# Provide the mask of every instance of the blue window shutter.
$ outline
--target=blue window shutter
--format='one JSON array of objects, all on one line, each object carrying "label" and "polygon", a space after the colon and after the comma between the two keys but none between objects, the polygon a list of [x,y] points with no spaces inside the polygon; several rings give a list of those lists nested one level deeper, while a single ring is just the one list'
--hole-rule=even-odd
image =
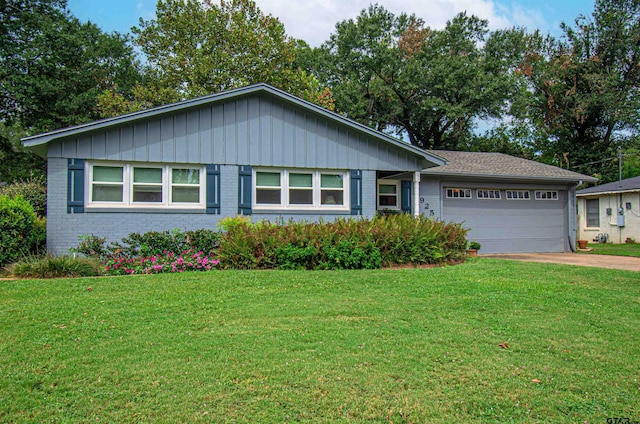
[{"label": "blue window shutter", "polygon": [[220,165],[206,164],[206,214],[220,214]]},{"label": "blue window shutter", "polygon": [[238,213],[244,215],[252,215],[252,166],[239,166],[239,188],[238,197],[239,201],[238,208]]},{"label": "blue window shutter", "polygon": [[402,212],[407,213],[411,213],[412,193],[412,181],[401,181],[401,208]]},{"label": "blue window shutter", "polygon": [[68,174],[67,197],[67,213],[84,213],[84,177],[85,161],[82,159],[68,159]]},{"label": "blue window shutter", "polygon": [[351,215],[362,215],[363,211],[362,210],[362,170],[351,170],[350,177],[350,183],[351,211]]}]

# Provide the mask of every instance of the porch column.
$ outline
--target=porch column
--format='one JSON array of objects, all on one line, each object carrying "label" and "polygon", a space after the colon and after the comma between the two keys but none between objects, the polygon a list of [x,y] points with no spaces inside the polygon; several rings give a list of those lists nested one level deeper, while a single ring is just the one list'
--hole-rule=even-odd
[{"label": "porch column", "polygon": [[420,171],[415,171],[413,177],[413,194],[412,211],[414,216],[417,217],[420,212],[420,200],[419,187],[421,176]]}]

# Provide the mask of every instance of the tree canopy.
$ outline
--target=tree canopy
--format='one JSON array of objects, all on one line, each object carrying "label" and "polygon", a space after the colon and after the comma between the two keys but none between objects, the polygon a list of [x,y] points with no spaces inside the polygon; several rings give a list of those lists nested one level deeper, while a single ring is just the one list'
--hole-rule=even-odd
[{"label": "tree canopy", "polygon": [[441,149],[458,149],[469,136],[476,119],[502,116],[508,110],[508,99],[515,86],[509,70],[514,68],[524,33],[516,29],[489,33],[487,21],[462,13],[450,20],[442,31],[426,27],[421,19],[414,15],[402,14],[396,16],[379,5],[372,5],[356,18],[339,22],[329,40],[319,48],[301,55],[307,62],[302,64],[309,70],[318,74],[321,81],[329,85],[336,100],[336,108],[350,117],[381,130],[407,136],[410,142],[419,147]]},{"label": "tree canopy", "polygon": [[294,67],[295,41],[285,34],[284,26],[276,17],[263,14],[252,0],[223,0],[219,4],[206,0],[161,0],[157,2],[156,18],[147,20],[140,19],[139,26],[132,29],[136,43],[144,54],[147,61],[148,82],[135,87],[131,101],[111,91],[106,92],[101,99],[101,107],[103,116],[131,111],[172,101],[200,96],[260,82],[267,83],[328,108],[332,107],[330,95],[326,90],[322,89],[314,76]]},{"label": "tree canopy", "polygon": [[598,175],[606,182],[618,178],[617,161],[611,160],[616,156],[618,148],[626,148],[640,128],[640,0],[597,0],[591,19],[580,15],[572,26],[563,23],[564,38],[560,40],[547,39],[535,49],[528,52],[519,69],[527,81],[528,90],[525,94],[523,113],[515,123],[532,127],[537,133],[532,148],[540,152],[542,160],[589,174]]},{"label": "tree canopy", "polygon": [[2,163],[0,177],[4,182],[25,178],[44,171],[45,164],[43,160],[23,150],[19,142],[21,136],[77,124],[99,118],[96,108],[99,94],[108,87],[116,86],[125,91],[130,89],[140,77],[132,46],[128,42],[128,37],[115,33],[111,34],[105,33],[92,23],[82,23],[66,11],[66,2],[62,0],[7,0],[0,3],[0,156]]},{"label": "tree canopy", "polygon": [[578,16],[573,25],[562,24],[563,36],[558,39],[518,28],[490,31],[487,21],[462,13],[455,16],[441,29],[429,28],[416,14],[393,14],[380,5],[371,5],[354,18],[338,22],[329,39],[320,48],[311,48],[303,41],[290,38],[278,18],[262,13],[253,0],[158,0],[155,18],[140,21],[130,35],[104,32],[91,22],[82,23],[66,9],[66,0],[4,0],[0,6],[0,180],[26,179],[45,167],[43,161],[23,151],[18,140],[23,136],[260,82],[273,85],[377,129],[397,135],[422,148],[499,151],[562,166],[583,173],[600,176],[603,183],[617,178],[616,151],[623,148],[626,177],[638,172],[640,126],[640,0],[597,0],[590,16]]}]

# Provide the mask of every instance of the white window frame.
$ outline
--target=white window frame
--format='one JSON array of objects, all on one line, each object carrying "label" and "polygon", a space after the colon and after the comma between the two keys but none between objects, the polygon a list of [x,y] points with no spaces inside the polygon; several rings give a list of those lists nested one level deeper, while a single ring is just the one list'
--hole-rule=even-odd
[{"label": "white window frame", "polygon": [[[206,167],[201,165],[181,164],[166,164],[139,162],[116,162],[92,161],[87,163],[85,174],[85,206],[89,208],[120,208],[124,207],[133,209],[137,208],[148,209],[205,209],[206,203]],[[123,202],[93,201],[93,166],[123,168],[123,183],[99,183],[102,184],[123,185]],[[160,168],[162,172],[162,202],[133,202],[133,168]],[[172,187],[185,185],[172,183],[171,178],[173,169],[193,169],[199,171],[199,203],[172,202]]]},{"label": "white window frame", "polygon": [[[252,209],[260,211],[315,211],[319,212],[330,211],[350,211],[350,172],[342,170],[290,168],[253,168],[252,173]],[[278,204],[263,204],[257,203],[257,179],[256,175],[260,172],[271,173],[280,173],[280,198],[281,202]],[[312,194],[313,201],[311,205],[297,204],[290,204],[289,199],[289,173],[298,174],[312,174]],[[343,185],[342,189],[343,193],[343,205],[321,205],[321,176],[327,174],[338,174],[342,176]],[[340,190],[337,187],[332,190]]]},{"label": "white window frame", "polygon": [[535,200],[541,200],[556,201],[559,199],[559,195],[557,190],[535,190],[534,196]]},{"label": "white window frame", "polygon": [[[501,194],[500,190],[492,189],[476,189],[476,195],[477,199],[482,200],[500,200],[501,198]],[[494,197],[490,197],[490,193],[494,193]],[[485,191],[487,194],[486,198],[484,195]]]},{"label": "white window frame", "polygon": [[[462,199],[466,200],[468,199],[472,199],[472,193],[471,195],[472,190],[468,188],[451,187],[447,187],[445,188],[446,198],[449,199]],[[463,195],[462,196],[458,195],[459,196],[455,196],[455,193],[459,193]]]},{"label": "white window frame", "polygon": [[[601,219],[600,212],[600,198],[586,198],[584,204],[584,211],[585,221],[586,228],[600,228]],[[588,206],[590,201],[595,201],[597,205],[597,209],[596,209],[598,225],[596,226],[589,225],[589,215],[590,215]]]},{"label": "white window frame", "polygon": [[[505,190],[505,197],[507,200],[522,201],[526,201],[531,200],[531,197],[530,190],[522,190],[515,189],[511,190]],[[521,197],[517,195],[514,198],[513,193],[522,194],[523,196]]]},{"label": "white window frame", "polygon": [[[377,182],[377,210],[401,210],[402,205],[401,204],[402,200],[401,199],[401,182],[398,180],[391,180],[379,179]],[[379,189],[380,185],[396,185],[396,200],[397,198],[396,206],[380,205],[380,198],[381,194]],[[388,194],[382,194],[385,195],[390,195]]]}]

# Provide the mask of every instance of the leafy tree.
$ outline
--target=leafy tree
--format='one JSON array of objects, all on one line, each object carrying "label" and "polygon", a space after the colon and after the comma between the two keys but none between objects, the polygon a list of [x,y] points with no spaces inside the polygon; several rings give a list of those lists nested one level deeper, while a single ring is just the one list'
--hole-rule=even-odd
[{"label": "leafy tree", "polygon": [[26,181],[34,178],[39,179],[46,179],[46,163],[44,159],[30,152],[25,151],[21,144],[20,139],[28,134],[17,124],[9,125],[0,121],[0,182],[4,182],[8,183],[18,181]]},{"label": "leafy tree", "polygon": [[128,91],[140,77],[134,59],[134,53],[125,36],[105,33],[92,23],[82,23],[66,10],[66,2],[61,0],[9,0],[1,3],[0,10],[3,25],[0,34],[0,104],[2,112],[1,120],[14,122],[18,121],[30,132],[46,131],[98,118],[95,108],[98,94],[108,87],[118,86],[119,90]]},{"label": "leafy tree", "polygon": [[132,98],[128,99],[113,90],[103,93],[100,106],[102,116],[109,116],[177,100],[195,97],[261,82],[265,82],[326,107],[332,108],[330,93],[323,89],[313,75],[296,68],[293,64],[295,55],[295,41],[286,35],[282,24],[277,18],[263,14],[252,0],[223,0],[219,5],[207,0],[158,0],[156,18],[146,21],[141,19],[138,27],[132,28],[136,42],[146,57],[148,65],[148,80],[134,89]]},{"label": "leafy tree", "polygon": [[440,31],[425,27],[423,21],[414,15],[401,14],[397,17],[379,5],[373,5],[361,12],[356,20],[346,20],[336,24],[336,31],[320,49],[311,50],[301,45],[299,59],[305,68],[318,74],[321,81],[329,85],[336,99],[336,108],[350,117],[380,130],[406,135],[412,144],[423,148],[456,149],[468,141],[476,119],[502,116],[508,109],[507,100],[516,86],[512,71],[518,61],[525,33],[515,29],[489,33],[486,21],[462,13],[456,16]]},{"label": "leafy tree", "polygon": [[640,0],[596,0],[592,20],[581,15],[575,22],[575,27],[563,24],[564,40],[547,40],[538,50],[530,51],[520,69],[530,85],[526,103],[527,107],[525,117],[528,124],[536,127],[542,136],[537,139],[533,149],[540,151],[544,161],[571,168],[580,172],[600,176],[602,183],[618,179],[617,163],[614,158],[619,147],[623,147],[640,128],[640,17]]},{"label": "leafy tree", "polygon": [[82,23],[68,13],[65,0],[6,0],[0,2],[0,181],[9,182],[28,179],[45,173],[46,164],[42,159],[23,149],[19,141],[20,137],[84,122],[99,118],[96,109],[98,95],[108,87],[117,87],[120,92],[126,93],[140,77],[132,48],[124,35],[104,33],[93,23]]}]

